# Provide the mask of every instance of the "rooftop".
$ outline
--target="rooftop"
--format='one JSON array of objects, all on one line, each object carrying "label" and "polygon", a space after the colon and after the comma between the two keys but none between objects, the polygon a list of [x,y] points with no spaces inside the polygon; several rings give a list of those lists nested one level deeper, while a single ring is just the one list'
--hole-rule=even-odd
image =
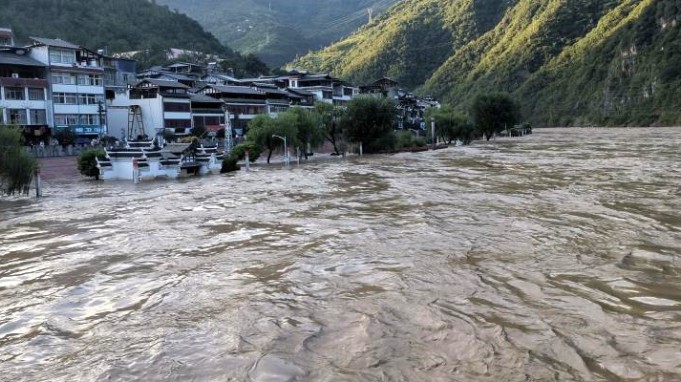
[{"label": "rooftop", "polygon": [[220,104],[224,103],[223,101],[203,94],[192,94],[191,93],[190,98],[192,102],[203,103],[215,103]]},{"label": "rooftop", "polygon": [[[38,67],[45,67],[45,65],[38,61],[26,55],[28,53],[27,49],[21,48],[5,48],[0,50],[0,64],[7,65],[27,66]],[[17,54],[22,51],[26,53],[23,54]]]},{"label": "rooftop", "polygon": [[53,47],[57,47],[71,49],[80,49],[80,46],[77,45],[58,38],[57,39],[53,39],[38,37],[31,37],[29,38],[37,44],[34,45],[43,45]]},{"label": "rooftop", "polygon": [[143,79],[136,83],[133,87],[137,87],[146,82],[159,87],[178,88],[189,89],[189,86],[188,86],[176,81],[167,80],[151,79]]},{"label": "rooftop", "polygon": [[250,87],[244,86],[239,86],[217,85],[208,85],[207,87],[212,88],[221,93],[236,94],[262,95],[262,93]]}]

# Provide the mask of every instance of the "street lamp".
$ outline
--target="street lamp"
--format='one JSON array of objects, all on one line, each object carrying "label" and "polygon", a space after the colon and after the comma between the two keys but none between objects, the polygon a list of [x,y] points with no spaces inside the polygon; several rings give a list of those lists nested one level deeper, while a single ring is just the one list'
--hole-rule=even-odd
[{"label": "street lamp", "polygon": [[281,136],[274,134],[273,133],[272,137],[282,139],[284,143],[284,161],[286,166],[288,167],[289,165],[289,159],[288,152],[287,139],[285,136]]},{"label": "street lamp", "polygon": [[435,118],[433,117],[431,117],[431,131],[433,148],[434,150],[437,144],[437,138],[435,134]]}]

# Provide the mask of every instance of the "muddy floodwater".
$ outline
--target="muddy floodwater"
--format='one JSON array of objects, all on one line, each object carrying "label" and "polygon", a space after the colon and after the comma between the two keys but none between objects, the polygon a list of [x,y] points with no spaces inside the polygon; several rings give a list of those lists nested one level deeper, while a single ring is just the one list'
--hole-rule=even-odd
[{"label": "muddy floodwater", "polygon": [[280,164],[252,168],[250,173],[147,183],[75,181],[47,183],[43,199],[0,201],[0,381],[656,381],[681,381],[681,129],[560,129],[539,131],[533,136],[423,153],[317,160],[285,171]]}]

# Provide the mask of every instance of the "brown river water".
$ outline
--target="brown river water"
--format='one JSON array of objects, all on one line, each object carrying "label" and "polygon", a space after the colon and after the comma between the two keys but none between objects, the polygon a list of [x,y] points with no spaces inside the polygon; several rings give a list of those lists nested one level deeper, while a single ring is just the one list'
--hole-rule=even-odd
[{"label": "brown river water", "polygon": [[0,201],[0,381],[645,381],[681,381],[681,129],[544,129],[529,137],[500,140],[432,152],[317,161],[286,170],[279,164],[252,168],[249,173],[146,183],[77,181],[48,183],[44,198]]}]

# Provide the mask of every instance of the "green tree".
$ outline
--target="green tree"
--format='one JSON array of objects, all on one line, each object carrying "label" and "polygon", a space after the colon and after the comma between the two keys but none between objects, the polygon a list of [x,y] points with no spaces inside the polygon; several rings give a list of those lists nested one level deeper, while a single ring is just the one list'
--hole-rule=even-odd
[{"label": "green tree", "polygon": [[432,109],[427,114],[427,121],[434,117],[436,134],[439,140],[444,142],[448,145],[461,139],[461,137],[464,128],[467,123],[467,118],[462,114],[448,107],[444,107],[440,109]]},{"label": "green tree", "polygon": [[267,163],[270,163],[272,154],[277,148],[281,147],[282,141],[278,138],[273,137],[273,135],[283,136],[287,138],[287,144],[291,145],[296,143],[297,131],[295,125],[295,116],[285,113],[280,113],[276,119],[266,115],[258,115],[248,124],[248,140],[258,145],[263,149],[268,151],[267,159]]},{"label": "green tree", "polygon": [[326,102],[317,102],[314,109],[320,124],[323,137],[332,144],[336,155],[340,155],[339,147],[343,141],[343,133],[340,122],[343,115],[343,109]]},{"label": "green tree", "polygon": [[319,146],[324,140],[324,136],[317,117],[314,113],[297,106],[296,106],[283,113],[285,120],[289,114],[296,131],[296,140],[301,149],[304,156],[307,160],[308,156],[307,147],[313,148]]},{"label": "green tree", "polygon": [[28,154],[22,145],[23,135],[19,128],[11,126],[0,126],[0,192],[10,195],[21,192],[27,194],[35,172],[38,168],[37,160]]},{"label": "green tree", "polygon": [[106,154],[104,150],[100,148],[96,148],[92,149],[88,149],[82,152],[79,156],[77,162],[78,169],[81,174],[89,177],[93,177],[97,180],[99,180],[100,171],[97,165],[96,157],[104,157]]},{"label": "green tree", "polygon": [[59,143],[64,148],[70,145],[75,145],[76,141],[76,135],[71,128],[66,128],[62,130],[58,130],[55,134],[55,138]]},{"label": "green tree", "polygon": [[506,128],[511,128],[520,120],[520,112],[519,107],[514,101],[508,93],[490,93],[486,94],[478,95],[474,100],[471,107],[471,112],[475,125],[488,141],[496,134],[502,131]]},{"label": "green tree", "polygon": [[260,156],[262,150],[261,146],[251,141],[245,141],[235,146],[232,150],[230,156],[236,158],[236,160],[245,160],[245,152],[248,151],[249,153],[249,162],[255,162]]},{"label": "green tree", "polygon": [[345,128],[346,136],[349,141],[363,144],[366,152],[370,153],[380,151],[390,147],[394,142],[393,128],[395,120],[395,106],[393,102],[387,98],[368,96],[361,96],[355,98],[349,102],[343,120],[343,125]]}]

